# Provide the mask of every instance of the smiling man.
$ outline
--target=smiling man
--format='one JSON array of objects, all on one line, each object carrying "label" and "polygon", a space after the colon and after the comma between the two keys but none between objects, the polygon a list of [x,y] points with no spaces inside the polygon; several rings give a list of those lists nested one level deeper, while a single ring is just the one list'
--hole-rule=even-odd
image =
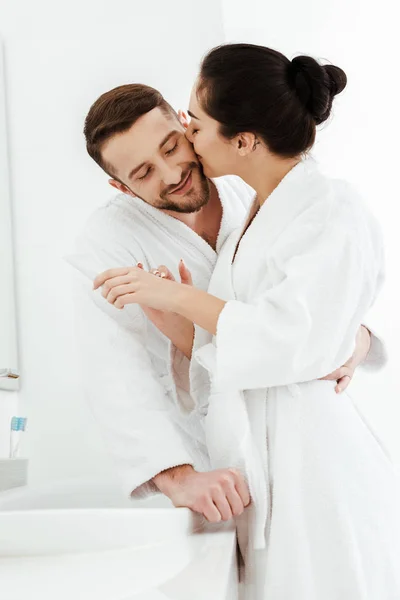
[{"label": "smiling man", "polygon": [[[93,292],[92,283],[95,276],[109,268],[133,266],[140,262],[147,271],[161,264],[168,265],[176,279],[185,281],[187,265],[196,287],[206,290],[219,252],[228,235],[243,224],[254,198],[254,191],[236,176],[227,176],[212,180],[206,177],[190,143],[185,136],[185,128],[172,108],[158,91],[145,85],[133,84],[118,87],[102,95],[91,107],[86,119],[84,130],[88,153],[110,177],[109,182],[120,193],[93,214],[77,241],[77,253],[69,259],[83,275],[76,282],[76,307],[78,340],[85,390],[93,412],[117,466],[126,493],[139,496],[159,491],[168,495],[176,506],[186,506],[202,514],[210,521],[226,520],[241,513],[249,501],[247,488],[241,474],[230,469],[211,471],[200,420],[207,407],[194,405],[185,376],[188,366],[138,305],[130,305],[121,311],[108,303],[99,292]],[[361,328],[355,354],[336,376],[339,387],[347,385],[356,366],[366,358],[365,366],[376,367],[384,362],[383,346],[372,336],[371,350],[368,330]]]}]

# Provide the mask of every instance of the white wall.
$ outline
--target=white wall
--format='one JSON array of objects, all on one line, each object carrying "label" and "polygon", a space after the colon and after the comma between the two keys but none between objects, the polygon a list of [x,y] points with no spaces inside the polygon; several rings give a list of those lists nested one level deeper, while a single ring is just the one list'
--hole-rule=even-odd
[{"label": "white wall", "polygon": [[[399,329],[397,314],[399,291],[395,260],[399,254],[396,166],[395,161],[400,130],[396,116],[399,93],[393,82],[397,72],[393,8],[388,0],[382,0],[374,13],[358,0],[306,0],[272,4],[259,0],[228,0],[193,3],[175,0],[166,3],[125,0],[57,3],[46,0],[18,0],[0,4],[0,35],[4,37],[6,56],[6,77],[9,120],[12,197],[15,222],[21,382],[19,414],[29,417],[24,449],[31,459],[31,481],[105,471],[110,464],[81,393],[75,365],[69,268],[61,259],[69,251],[76,231],[87,215],[110,195],[105,176],[86,154],[81,131],[84,117],[92,101],[102,92],[124,82],[141,81],[159,87],[177,108],[184,104],[202,53],[225,38],[218,5],[222,4],[226,41],[250,41],[275,47],[289,54],[306,53],[327,58],[343,67],[349,75],[349,87],[336,106],[334,121],[322,132],[316,153],[330,170],[352,180],[362,189],[383,224],[388,252],[388,281],[373,320],[387,340],[392,362],[382,374],[358,377],[351,390],[400,463],[400,442],[397,438],[400,402],[399,385],[396,375]],[[9,417],[16,412],[16,395],[0,391],[0,457],[7,454]]]},{"label": "white wall", "polygon": [[272,3],[261,0],[247,0],[244,7],[242,0],[222,0],[226,41],[257,43],[278,49],[291,58],[297,54],[309,54],[342,67],[348,75],[348,86],[344,93],[336,99],[333,119],[320,133],[314,154],[323,164],[325,169],[356,184],[381,222],[385,237],[387,257],[387,279],[384,290],[370,316],[371,325],[377,327],[386,341],[390,355],[390,362],[385,370],[377,374],[363,375],[359,371],[349,393],[354,397],[386,444],[396,462],[400,463],[400,384],[397,371],[400,361],[400,280],[397,263],[400,255],[400,239],[398,228],[400,214],[398,184],[398,169],[400,130],[398,111],[400,88],[398,75],[397,20],[395,16],[395,0],[381,0],[379,4],[357,0],[310,0]]},{"label": "white wall", "polygon": [[[186,108],[189,91],[202,54],[210,47],[222,41],[223,32],[219,5],[210,0],[203,0],[201,9],[182,0],[158,3],[126,0],[73,1],[60,3],[49,0],[15,0],[0,5],[0,30],[5,46],[7,99],[8,103],[12,197],[15,223],[21,383],[19,414],[28,416],[28,429],[23,447],[31,462],[30,475],[32,481],[107,470],[108,460],[81,393],[75,362],[70,287],[70,269],[61,258],[71,250],[73,238],[90,212],[112,194],[105,174],[87,157],[82,134],[83,120],[91,103],[103,92],[117,85],[129,82],[144,82],[159,88],[176,108]],[[3,392],[0,396],[0,456],[7,454],[9,417],[16,411],[16,395]]]}]

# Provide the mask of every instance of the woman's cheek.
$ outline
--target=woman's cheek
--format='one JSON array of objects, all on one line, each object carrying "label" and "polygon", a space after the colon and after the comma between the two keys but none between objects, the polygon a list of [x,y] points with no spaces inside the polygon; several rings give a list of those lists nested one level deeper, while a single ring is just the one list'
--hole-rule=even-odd
[{"label": "woman's cheek", "polygon": [[201,143],[200,145],[197,136],[194,136],[193,139],[193,147],[196,154],[197,155],[201,155],[200,151]]},{"label": "woman's cheek", "polygon": [[204,160],[212,160],[213,156],[212,148],[212,144],[210,145],[209,141],[203,138],[199,141],[198,146],[198,150],[197,154],[206,159]]}]

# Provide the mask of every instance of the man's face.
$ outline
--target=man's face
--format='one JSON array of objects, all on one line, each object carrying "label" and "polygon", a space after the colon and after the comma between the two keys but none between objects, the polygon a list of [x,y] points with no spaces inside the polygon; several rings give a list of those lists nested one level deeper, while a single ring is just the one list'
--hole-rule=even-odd
[{"label": "man's face", "polygon": [[185,137],[185,130],[174,115],[165,115],[159,108],[155,108],[138,119],[128,131],[115,135],[106,142],[102,149],[102,157],[111,167],[118,178],[124,184],[112,179],[110,183],[125,193],[137,196],[156,208],[186,213],[196,212],[208,202],[210,192],[208,181],[190,143]]}]

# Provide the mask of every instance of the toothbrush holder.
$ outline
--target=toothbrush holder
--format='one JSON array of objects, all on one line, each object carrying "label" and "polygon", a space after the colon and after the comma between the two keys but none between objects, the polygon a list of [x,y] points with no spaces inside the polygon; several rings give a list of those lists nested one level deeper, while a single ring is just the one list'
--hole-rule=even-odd
[{"label": "toothbrush holder", "polygon": [[13,488],[23,486],[27,484],[28,466],[28,458],[0,458],[0,491],[4,491]]}]

